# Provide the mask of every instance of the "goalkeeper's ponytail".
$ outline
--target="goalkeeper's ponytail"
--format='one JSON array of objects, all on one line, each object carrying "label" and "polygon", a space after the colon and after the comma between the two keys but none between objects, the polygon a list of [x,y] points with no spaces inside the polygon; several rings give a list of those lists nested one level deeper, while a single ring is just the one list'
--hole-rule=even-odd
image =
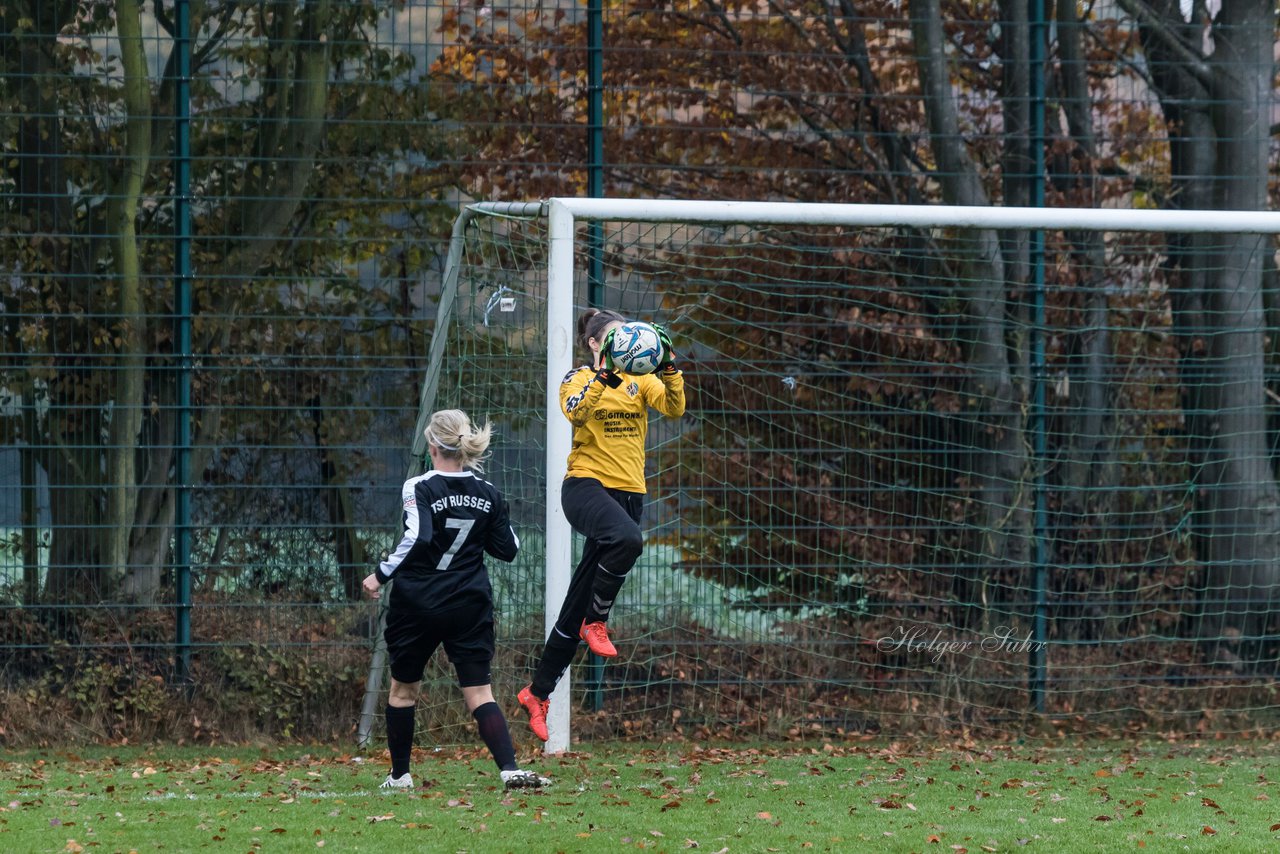
[{"label": "goalkeeper's ponytail", "polygon": [[446,458],[457,460],[465,468],[470,468],[478,473],[483,472],[483,460],[487,458],[487,453],[492,436],[492,426],[488,423],[476,429],[465,412],[455,409],[438,411],[432,417],[424,433],[428,441],[437,447]]}]

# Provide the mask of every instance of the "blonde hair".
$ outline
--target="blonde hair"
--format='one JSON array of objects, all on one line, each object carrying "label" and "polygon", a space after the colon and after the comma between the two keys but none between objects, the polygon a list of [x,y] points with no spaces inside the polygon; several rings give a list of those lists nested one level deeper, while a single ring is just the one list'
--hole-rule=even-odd
[{"label": "blonde hair", "polygon": [[492,427],[487,421],[482,428],[475,428],[466,413],[460,409],[436,411],[432,416],[424,434],[428,442],[436,446],[445,457],[458,460],[464,468],[470,468],[477,472],[483,472],[483,464],[492,436]]}]

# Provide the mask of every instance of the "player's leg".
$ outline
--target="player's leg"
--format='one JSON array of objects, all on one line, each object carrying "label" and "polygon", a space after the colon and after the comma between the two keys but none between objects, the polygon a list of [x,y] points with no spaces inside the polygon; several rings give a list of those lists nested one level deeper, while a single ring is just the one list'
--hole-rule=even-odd
[{"label": "player's leg", "polygon": [[392,677],[385,714],[388,749],[391,760],[391,770],[382,786],[388,789],[412,788],[413,783],[410,771],[417,699],[426,662],[438,644],[438,640],[430,633],[428,623],[416,615],[389,611],[385,635]]},{"label": "player's leg", "polygon": [[[573,573],[556,622],[549,633],[541,656],[535,668],[530,685],[521,691],[519,699],[530,715],[532,729],[545,740],[545,723],[534,725],[531,721],[545,716],[545,703],[576,654],[580,642],[579,630],[591,596],[601,548],[600,544],[587,538],[582,556]],[[570,478],[567,482],[582,479]]]},{"label": "player's leg", "polygon": [[[592,578],[592,587],[583,616],[583,625],[600,624],[604,642],[611,648],[603,629],[617,595],[643,549],[643,537],[638,523],[642,509],[643,497],[638,494],[606,489],[596,481],[581,479],[580,483],[571,484],[571,479],[566,481],[563,493],[566,516],[573,528],[598,545],[594,558],[596,565]],[[593,650],[600,652],[592,642]]]},{"label": "player's leg", "polygon": [[479,733],[499,769],[506,788],[534,787],[544,785],[549,781],[531,772],[522,772],[517,763],[515,750],[504,714],[494,699],[491,684],[491,665],[496,646],[492,605],[487,603],[479,608],[461,609],[450,616],[446,624],[451,636],[444,643],[445,650],[454,666],[466,707],[476,722]]},{"label": "player's leg", "polygon": [[[456,668],[464,702],[476,723],[479,734],[488,749],[500,771],[518,769],[515,751],[505,718],[492,693],[491,686],[488,682],[489,670],[488,663],[458,662]],[[463,684],[485,678],[485,684],[475,685]]]},{"label": "player's leg", "polygon": [[534,669],[531,682],[518,692],[517,699],[528,715],[530,728],[536,736],[544,741],[548,739],[547,716],[549,709],[549,698],[559,680],[575,656],[579,643],[577,630],[591,590],[594,560],[588,560],[596,548],[589,540],[585,546],[583,558],[574,571],[556,623],[549,632],[541,655]]},{"label": "player's leg", "polygon": [[496,646],[492,603],[485,602],[452,611],[438,618],[446,637],[443,643],[445,651],[453,665],[466,707],[476,721],[479,732],[500,770],[516,769],[515,752],[503,714],[494,700],[491,687],[491,664]]},{"label": "player's leg", "polygon": [[388,749],[390,754],[391,768],[386,788],[398,787],[407,788],[413,786],[410,774],[411,758],[415,724],[416,704],[420,686],[420,678],[412,682],[402,682],[393,675],[385,713]]},{"label": "player's leg", "polygon": [[[499,705],[495,702],[490,684],[462,687],[464,701],[476,722],[479,733],[498,767],[505,789],[542,787],[550,783],[549,779],[533,772],[519,767],[507,722]],[[468,667],[458,666],[459,681],[467,679]]]},{"label": "player's leg", "polygon": [[[530,683],[518,693],[518,700],[529,715],[530,727],[539,738],[547,739],[546,719],[549,697],[576,653],[588,612],[599,587],[600,593],[608,597],[609,605],[644,545],[637,522],[598,481],[590,478],[567,478],[562,488],[562,505],[573,528],[586,536],[582,557],[574,571],[556,622],[549,634]],[[611,565],[619,571],[616,588],[611,580],[600,586],[601,569]],[[591,648],[599,654],[616,655],[616,649],[596,644]],[[604,644],[608,643],[607,633],[600,626]],[[639,512],[641,496],[637,496],[635,513]],[[603,539],[595,535],[598,530],[605,535]],[[606,525],[602,519],[612,520]],[[578,520],[586,527],[579,527]]]}]

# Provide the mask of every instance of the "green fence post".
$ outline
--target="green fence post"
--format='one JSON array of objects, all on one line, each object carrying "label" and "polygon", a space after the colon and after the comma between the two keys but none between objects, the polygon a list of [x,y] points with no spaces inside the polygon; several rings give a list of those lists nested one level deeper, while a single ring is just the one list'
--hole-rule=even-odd
[{"label": "green fence post", "polygon": [[190,678],[191,634],[191,442],[192,338],[190,160],[190,79],[191,75],[190,0],[177,0],[174,7],[176,65],[174,183],[175,251],[175,342],[177,416],[175,432],[175,475],[174,570],[176,586],[176,640],[175,673],[178,680],[185,682]]},{"label": "green fence post", "polygon": [[[602,0],[588,0],[588,195],[592,198],[602,198],[603,192],[603,112],[602,88],[603,62],[602,57],[603,25]],[[603,297],[604,274],[603,267],[603,223],[595,221],[587,223],[588,273],[588,305],[600,307]],[[588,701],[596,712],[603,708],[603,659],[593,654],[589,654]]]},{"label": "green fence post", "polygon": [[[1031,345],[1032,398],[1030,411],[1032,432],[1034,585],[1033,645],[1029,650],[1031,704],[1037,713],[1044,713],[1046,700],[1048,553],[1046,537],[1048,533],[1045,474],[1047,453],[1045,313],[1044,231],[1038,228],[1030,233],[1029,258],[1033,298]],[[1045,108],[1045,81],[1044,74],[1046,26],[1043,0],[1030,0],[1029,46],[1030,120],[1031,203],[1032,207],[1043,207],[1045,203],[1044,112]]]}]

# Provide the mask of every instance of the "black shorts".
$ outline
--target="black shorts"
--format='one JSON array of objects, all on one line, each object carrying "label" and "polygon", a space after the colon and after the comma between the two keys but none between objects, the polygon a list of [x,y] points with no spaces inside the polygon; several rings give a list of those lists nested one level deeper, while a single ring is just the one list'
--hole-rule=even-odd
[{"label": "black shorts", "polygon": [[492,602],[485,601],[470,603],[444,612],[424,613],[388,610],[385,635],[392,676],[400,683],[415,683],[421,681],[427,662],[436,649],[442,645],[457,674],[459,687],[476,687],[491,683],[491,664],[495,650],[495,631]]}]

